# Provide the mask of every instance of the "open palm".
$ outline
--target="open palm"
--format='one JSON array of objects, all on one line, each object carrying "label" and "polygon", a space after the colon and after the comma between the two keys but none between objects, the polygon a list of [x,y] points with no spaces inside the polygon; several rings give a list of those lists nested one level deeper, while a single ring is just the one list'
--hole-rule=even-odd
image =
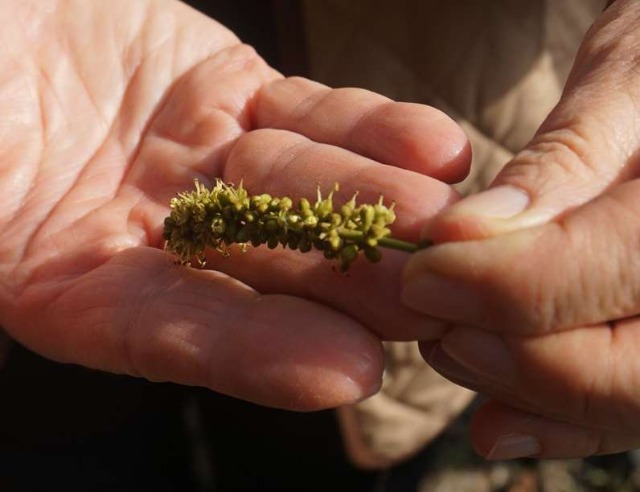
[{"label": "open palm", "polygon": [[[210,270],[180,268],[162,249],[161,229],[170,196],[191,187],[194,177],[207,184],[216,178],[243,183],[251,191],[306,196],[340,181],[345,198],[358,189],[363,200],[375,199],[381,190],[398,204],[397,235],[416,239],[419,225],[456,197],[448,187],[425,174],[450,182],[464,174],[469,161],[466,139],[454,124],[435,109],[392,102],[381,96],[355,89],[332,90],[305,79],[284,79],[225,28],[178,2],[166,0],[55,1],[2,0],[0,12],[0,197],[0,324],[17,340],[47,357],[109,371],[208,387],[257,402],[292,408],[318,408],[352,401],[378,389],[382,363],[379,337],[414,338],[419,330],[424,339],[424,319],[401,307],[397,287],[404,256],[388,254],[381,266],[359,263],[350,276],[338,275],[318,255],[258,250],[226,260],[212,258]],[[432,330],[436,336],[443,326],[434,320]]]}]

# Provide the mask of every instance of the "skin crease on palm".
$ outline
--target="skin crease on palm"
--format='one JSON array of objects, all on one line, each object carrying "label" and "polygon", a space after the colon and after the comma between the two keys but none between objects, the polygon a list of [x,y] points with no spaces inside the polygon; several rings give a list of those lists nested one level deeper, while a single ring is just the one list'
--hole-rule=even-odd
[{"label": "skin crease on palm", "polygon": [[398,102],[358,89],[333,90],[302,78],[283,78],[225,28],[179,2],[168,0],[0,0],[0,196],[0,324],[13,338],[42,355],[58,361],[160,381],[199,385],[262,404],[301,410],[325,408],[357,400],[379,389],[383,364],[380,338],[431,340],[442,333],[444,324],[404,307],[400,301],[400,276],[408,255],[387,253],[378,266],[360,261],[348,276],[340,275],[319,255],[257,250],[227,260],[212,256],[208,270],[181,268],[162,250],[161,229],[171,196],[193,187],[194,177],[208,185],[217,177],[236,183],[242,180],[250,191],[313,197],[318,184],[324,189],[341,182],[340,200],[359,190],[361,201],[377,200],[380,191],[398,207],[397,237],[417,240],[423,223],[458,198],[447,183],[466,175],[471,157],[466,137],[456,124],[436,109]]},{"label": "skin crease on palm", "polygon": [[478,452],[495,460],[525,456],[565,458],[617,452],[640,447],[640,261],[640,60],[640,1],[618,0],[598,18],[583,42],[562,97],[530,144],[509,163],[488,191],[456,203],[430,223],[428,234],[442,244],[413,256],[405,271],[403,300],[421,312],[451,322],[450,328],[439,342],[422,343],[424,357],[444,376],[492,397],[474,416],[471,436]]}]

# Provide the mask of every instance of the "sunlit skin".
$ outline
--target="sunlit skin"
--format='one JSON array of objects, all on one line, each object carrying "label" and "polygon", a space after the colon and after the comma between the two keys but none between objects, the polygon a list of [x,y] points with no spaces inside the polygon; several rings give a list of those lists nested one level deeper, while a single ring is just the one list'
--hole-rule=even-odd
[{"label": "sunlit skin", "polygon": [[325,408],[357,400],[378,390],[383,366],[381,338],[430,339],[441,335],[444,324],[402,306],[399,295],[401,271],[409,255],[402,253],[387,254],[380,264],[357,263],[347,276],[335,272],[320,255],[281,251],[257,251],[227,260],[213,256],[206,271],[181,267],[162,248],[162,224],[173,195],[192,188],[195,177],[208,186],[217,178],[243,185],[252,192],[296,197],[314,196],[318,185],[329,190],[336,181],[342,184],[336,199],[347,199],[358,189],[361,200],[376,201],[380,192],[396,203],[395,235],[408,240],[418,239],[422,225],[458,197],[447,184],[466,176],[471,156],[465,133],[443,113],[424,106],[396,102],[358,88],[334,90],[302,78],[284,78],[222,26],[181,3],[169,0],[0,0],[0,323],[10,336],[48,359],[160,381],[199,385],[262,404],[302,410]]},{"label": "sunlit skin", "polygon": [[467,198],[448,209],[428,226],[428,235],[441,244],[412,258],[405,274],[404,300],[419,311],[451,323],[451,327],[440,341],[422,344],[423,355],[438,371],[455,381],[493,397],[476,415],[471,433],[478,452],[495,459],[532,455],[543,457],[576,457],[640,447],[640,227],[640,57],[640,3],[633,0],[619,0],[601,15],[585,38],[559,105],[555,108],[530,144],[505,168],[487,193]]}]

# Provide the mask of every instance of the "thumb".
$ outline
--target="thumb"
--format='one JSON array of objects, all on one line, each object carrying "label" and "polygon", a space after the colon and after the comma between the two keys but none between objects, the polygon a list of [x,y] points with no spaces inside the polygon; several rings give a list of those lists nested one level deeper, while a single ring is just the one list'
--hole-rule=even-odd
[{"label": "thumb", "polygon": [[577,56],[560,102],[548,117],[528,146],[515,157],[498,176],[487,191],[470,197],[451,207],[429,226],[428,235],[435,242],[476,239],[546,223],[591,200],[616,184],[635,176],[640,163],[638,152],[640,148],[640,62],[637,56],[637,47],[640,42],[640,2],[621,0],[602,14],[587,34]]},{"label": "thumb", "polygon": [[558,221],[480,240],[453,242],[437,245],[413,255],[405,269],[402,296],[404,303],[415,310],[444,320],[507,333],[530,335],[630,317],[640,314],[640,214],[640,181],[630,181],[611,190]]},{"label": "thumb", "polygon": [[640,2],[620,0],[600,17],[585,38],[561,101],[548,118],[532,141],[503,171],[489,190],[455,204],[429,226],[428,235],[440,245],[415,255],[407,265],[403,295],[406,304],[422,312],[448,320],[498,330],[515,330],[528,334],[631,316],[640,313],[640,264],[636,261],[640,234],[640,183],[635,179],[640,161],[640,63],[635,52],[640,38]]}]

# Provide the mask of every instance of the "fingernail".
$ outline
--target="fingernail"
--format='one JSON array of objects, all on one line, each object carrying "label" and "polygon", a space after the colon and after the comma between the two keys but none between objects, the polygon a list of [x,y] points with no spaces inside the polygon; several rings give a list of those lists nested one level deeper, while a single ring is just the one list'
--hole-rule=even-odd
[{"label": "fingernail", "polygon": [[[293,394],[294,401],[286,401],[283,407],[301,410],[315,409],[330,406],[335,407],[345,405],[355,404],[368,398],[379,392],[382,384],[382,367],[374,369],[370,367],[363,372],[351,368],[334,370],[328,368],[323,371],[316,368],[301,368],[298,375],[299,381],[293,384],[294,389]],[[287,374],[290,381],[290,367],[285,367],[283,372]],[[301,407],[296,400],[300,398],[300,394],[304,395]]]},{"label": "fingernail", "polygon": [[457,322],[470,322],[482,320],[484,314],[484,308],[477,294],[461,283],[455,280],[434,275],[430,273],[421,273],[407,280],[401,294],[402,302],[407,306],[419,312],[450,321]]},{"label": "fingernail", "polygon": [[511,388],[517,384],[518,372],[514,357],[502,337],[488,332],[470,327],[454,327],[449,332],[443,344],[443,350],[453,359],[468,369],[488,380],[503,387]]},{"label": "fingernail", "polygon": [[513,217],[524,211],[528,206],[530,202],[530,197],[524,190],[510,185],[502,185],[468,197],[452,207],[452,214],[470,215],[478,217],[501,219],[505,219]]},{"label": "fingernail", "polygon": [[344,403],[341,404],[354,404],[369,398],[378,392],[379,392],[381,385],[381,380],[373,382],[373,384],[363,386],[363,384],[348,377],[344,377],[334,381],[332,388],[337,397],[336,400]]},{"label": "fingernail", "polygon": [[453,359],[443,350],[439,342],[434,345],[426,358],[427,363],[443,376],[453,382],[460,385],[473,390],[478,390],[475,380],[475,376],[468,370]]},{"label": "fingernail", "polygon": [[354,354],[353,361],[348,373],[344,373],[332,381],[334,391],[341,401],[345,404],[350,404],[359,402],[368,398],[379,392],[382,384],[382,378],[384,366],[384,357],[381,349],[378,357],[371,356],[372,354],[365,352]]},{"label": "fingernail", "polygon": [[489,452],[486,457],[489,460],[505,460],[535,456],[540,454],[542,450],[540,442],[533,436],[521,434],[507,434],[498,438]]}]

